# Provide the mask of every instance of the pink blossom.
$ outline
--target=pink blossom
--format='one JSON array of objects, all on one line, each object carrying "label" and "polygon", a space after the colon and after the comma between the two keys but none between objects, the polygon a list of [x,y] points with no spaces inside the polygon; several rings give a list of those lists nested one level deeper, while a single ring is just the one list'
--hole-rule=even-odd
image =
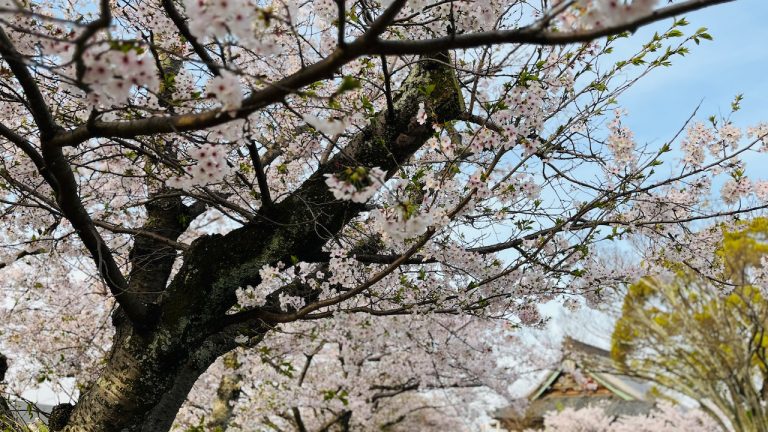
[{"label": "pink blossom", "polygon": [[[378,167],[374,167],[368,170],[359,168],[349,173],[344,173],[347,177],[340,177],[339,174],[325,174],[326,180],[326,184],[336,199],[343,200],[350,200],[357,203],[365,203],[372,197],[382,184],[384,184],[386,173]],[[364,177],[360,178],[362,174]]]},{"label": "pink blossom", "polygon": [[220,102],[223,111],[230,111],[234,112],[242,106],[243,96],[242,88],[238,76],[231,72],[225,70],[221,70],[220,75],[213,78],[209,81],[206,87],[206,91],[208,95],[213,97]]},{"label": "pink blossom", "polygon": [[175,188],[184,189],[189,189],[195,186],[204,186],[222,181],[231,171],[227,163],[226,155],[222,147],[207,144],[191,151],[191,157],[197,162],[193,165],[189,165],[185,169],[187,175],[179,177],[168,179],[168,185]]}]

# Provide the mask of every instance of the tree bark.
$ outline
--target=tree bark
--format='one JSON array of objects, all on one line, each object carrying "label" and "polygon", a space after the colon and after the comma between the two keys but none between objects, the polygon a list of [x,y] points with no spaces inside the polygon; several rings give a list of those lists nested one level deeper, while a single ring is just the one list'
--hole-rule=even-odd
[{"label": "tree bark", "polygon": [[[10,408],[4,396],[0,393],[0,426],[5,421],[10,420],[11,413]],[[4,355],[0,353],[0,384],[5,380],[5,375],[7,371],[8,367],[7,359]]]},{"label": "tree bark", "polygon": [[230,352],[224,358],[224,363],[227,370],[221,379],[213,405],[210,419],[207,425],[210,431],[221,432],[225,431],[232,419],[234,410],[233,404],[238,400],[241,392],[241,384],[243,376],[235,370],[240,366],[236,352]]}]

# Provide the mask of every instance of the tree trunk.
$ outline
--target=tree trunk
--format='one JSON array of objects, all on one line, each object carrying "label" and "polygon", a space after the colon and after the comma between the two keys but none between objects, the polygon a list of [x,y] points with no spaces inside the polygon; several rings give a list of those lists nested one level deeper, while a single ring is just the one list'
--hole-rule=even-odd
[{"label": "tree trunk", "polygon": [[[0,393],[0,425],[1,425],[11,419],[11,413],[10,408],[4,396]],[[5,380],[5,376],[8,366],[7,359],[4,355],[0,353],[0,384]]]},{"label": "tree trunk", "polygon": [[234,349],[238,345],[233,341],[237,335],[246,332],[254,336],[253,343],[258,343],[267,329],[262,327],[260,334],[254,334],[255,329],[232,328],[213,336],[187,338],[164,331],[158,330],[149,335],[141,335],[126,327],[123,332],[118,334],[106,366],[98,379],[83,395],[78,402],[64,431],[69,432],[92,432],[101,431],[140,432],[169,431],[176,414],[196,381],[218,357]]}]

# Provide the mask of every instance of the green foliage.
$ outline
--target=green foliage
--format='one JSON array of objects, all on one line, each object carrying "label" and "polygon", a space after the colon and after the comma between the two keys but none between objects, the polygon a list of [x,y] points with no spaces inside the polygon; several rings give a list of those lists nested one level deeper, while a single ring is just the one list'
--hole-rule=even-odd
[{"label": "green foliage", "polygon": [[662,262],[669,274],[644,277],[627,288],[619,319],[612,334],[611,357],[624,371],[647,379],[699,401],[705,401],[725,414],[730,424],[743,425],[739,430],[768,431],[764,397],[768,388],[768,304],[759,287],[750,284],[751,276],[760,266],[762,258],[768,256],[768,217],[740,223],[735,230],[722,230],[722,239],[712,252],[713,274],[703,275],[694,272],[684,263]]},{"label": "green foliage", "polygon": [[714,38],[706,31],[709,30],[705,27],[703,27],[698,29],[692,38],[694,42],[698,45],[699,44],[701,39],[707,40],[711,41]]},{"label": "green foliage", "polygon": [[758,218],[748,222],[742,222],[743,229],[736,231],[725,231],[721,247],[715,252],[724,265],[724,278],[737,283],[745,282],[746,274],[750,270],[760,266],[762,257],[768,256],[768,218]]},{"label": "green foliage", "polygon": [[732,113],[737,111],[741,108],[740,104],[743,99],[743,94],[737,94],[731,104]]}]

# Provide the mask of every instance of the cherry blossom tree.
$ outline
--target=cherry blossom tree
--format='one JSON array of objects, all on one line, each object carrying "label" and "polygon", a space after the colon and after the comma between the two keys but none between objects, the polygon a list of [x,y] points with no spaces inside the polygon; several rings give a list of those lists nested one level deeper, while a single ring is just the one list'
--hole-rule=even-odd
[{"label": "cherry blossom tree", "polygon": [[[542,323],[535,304],[555,298],[597,300],[605,281],[634,280],[649,268],[608,271],[594,255],[592,244],[628,236],[649,243],[648,254],[672,249],[691,254],[690,265],[703,265],[695,248],[669,248],[685,240],[691,224],[725,220],[766,207],[766,183],[749,180],[740,157],[768,148],[766,124],[741,131],[729,122],[689,123],[660,147],[641,145],[623,124],[616,98],[635,82],[711,37],[704,28],[691,31],[682,17],[623,60],[606,64],[602,59],[636,27],[725,1],[689,0],[659,7],[654,0],[505,1],[339,1],[295,2],[288,0],[35,1],[0,0],[0,113],[2,240],[2,351],[10,357],[9,389],[18,392],[42,382],[76,381],[76,404],[57,406],[54,431],[163,431],[201,419],[203,427],[348,428],[388,424],[410,414],[388,401],[406,394],[426,409],[440,403],[419,391],[504,387],[494,347],[508,336],[505,321],[528,326]],[[721,191],[711,186],[713,176],[731,175]],[[255,408],[230,404],[248,400]]]},{"label": "cherry blossom tree", "polygon": [[[516,372],[497,363],[500,346],[517,345],[508,328],[494,329],[483,320],[471,319],[457,320],[451,317],[430,318],[408,317],[409,325],[403,325],[404,317],[385,317],[376,322],[367,316],[352,316],[344,322],[324,321],[323,325],[342,327],[318,329],[314,324],[291,328],[292,333],[272,333],[262,343],[262,347],[255,350],[237,349],[207,371],[206,380],[199,380],[190,396],[190,401],[177,416],[177,425],[189,428],[197,426],[230,430],[407,430],[421,429],[477,430],[480,426],[475,418],[487,417],[487,404],[472,404],[473,400],[483,399],[487,387],[507,396],[505,387],[516,377]],[[472,340],[479,333],[486,333],[482,341]],[[331,339],[332,335],[347,336],[336,341]],[[296,352],[295,346],[302,346],[302,352]]]}]

